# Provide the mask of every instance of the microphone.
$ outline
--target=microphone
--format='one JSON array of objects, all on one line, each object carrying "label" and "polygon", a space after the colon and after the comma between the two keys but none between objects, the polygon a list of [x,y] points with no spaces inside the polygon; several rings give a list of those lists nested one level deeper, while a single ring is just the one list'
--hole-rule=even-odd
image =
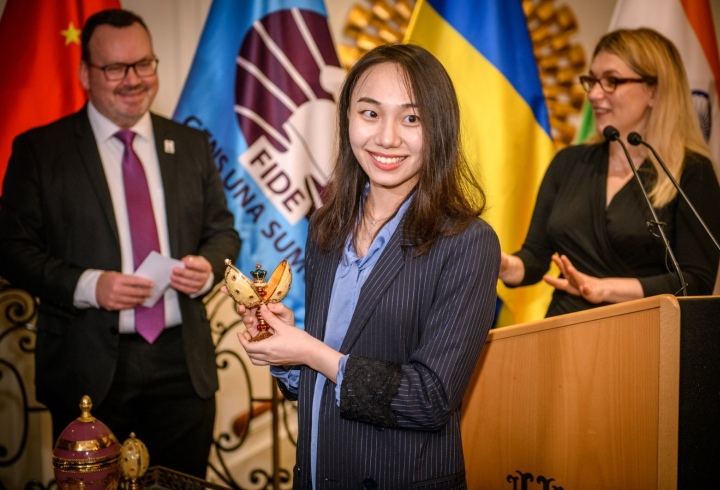
[{"label": "microphone", "polygon": [[[620,132],[613,126],[608,126],[604,128],[603,133],[604,137],[609,141],[616,141],[620,139]],[[633,167],[632,162],[631,163],[631,167]]]},{"label": "microphone", "polygon": [[644,141],[638,132],[630,132],[627,139],[631,145],[636,146],[641,144],[648,148],[653,154],[665,173],[685,202],[691,210],[700,224],[701,224],[707,234],[713,242],[716,247],[720,251],[720,245],[699,214],[674,177],[656,151],[651,145]]},{"label": "microphone", "polygon": [[662,239],[669,257],[677,274],[683,296],[687,296],[686,285],[683,275],[665,234],[663,227],[665,223],[659,221],[655,210],[639,176],[636,168],[626,146],[620,137],[620,132],[614,126],[606,126],[602,133],[609,142],[616,141],[620,144],[632,170],[634,177],[640,188],[651,212],[654,221],[648,222],[648,228],[655,227],[657,228]]}]

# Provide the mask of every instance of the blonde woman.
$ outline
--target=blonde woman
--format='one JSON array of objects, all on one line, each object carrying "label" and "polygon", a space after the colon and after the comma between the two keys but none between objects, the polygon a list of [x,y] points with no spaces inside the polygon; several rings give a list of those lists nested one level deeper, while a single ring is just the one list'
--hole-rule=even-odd
[{"label": "blonde woman", "polygon": [[[595,116],[597,135],[587,144],[567,148],[559,152],[549,166],[540,189],[528,234],[521,250],[513,255],[502,254],[500,278],[508,286],[524,286],[544,280],[556,289],[546,316],[551,316],[664,293],[679,293],[681,287],[658,230],[648,224],[653,218],[619,142],[606,142],[601,134],[606,127],[615,126],[624,142],[631,132],[637,132],[656,149],[713,234],[720,237],[720,190],[692,101],[689,86],[680,55],[673,43],[653,29],[613,31],[601,38],[594,52],[589,74],[580,78]],[[720,254],[649,150],[625,143],[664,229],[684,277],[688,296],[711,294],[716,275]],[[561,277],[546,274],[551,261],[559,266]]]}]

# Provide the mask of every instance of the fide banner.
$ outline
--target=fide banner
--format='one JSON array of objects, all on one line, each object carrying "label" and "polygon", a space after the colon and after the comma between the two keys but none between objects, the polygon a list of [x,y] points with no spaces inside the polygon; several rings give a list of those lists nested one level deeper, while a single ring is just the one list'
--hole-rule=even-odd
[{"label": "fide banner", "polygon": [[284,303],[294,311],[297,325],[304,328],[304,258],[309,214],[322,204],[321,196],[329,178],[336,124],[335,103],[345,72],[341,67],[334,47],[323,2],[316,0],[255,1],[215,0],[211,6],[193,63],[174,115],[175,120],[207,133],[229,205],[235,216],[235,223],[242,240],[241,254],[235,263],[246,276],[259,263],[270,273],[283,260],[289,260],[293,273],[292,287]]}]

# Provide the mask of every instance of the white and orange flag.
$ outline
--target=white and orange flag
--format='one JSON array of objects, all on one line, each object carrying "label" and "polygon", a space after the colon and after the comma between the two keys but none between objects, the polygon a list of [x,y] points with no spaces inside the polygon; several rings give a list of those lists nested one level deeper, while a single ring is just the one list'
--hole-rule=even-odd
[{"label": "white and orange flag", "polygon": [[[720,61],[712,13],[709,0],[618,0],[608,31],[624,28],[648,27],[656,30],[671,40],[679,50],[687,73],[694,102],[699,115],[702,128],[711,150],[717,174],[720,176]],[[578,137],[581,142],[593,130],[588,127],[591,123],[591,114],[587,114]]]},{"label": "white and orange flag", "polygon": [[694,101],[700,117],[701,125],[711,149],[716,170],[720,176],[720,111],[719,107],[720,89],[720,59],[718,55],[717,42],[709,0],[621,0],[617,3],[609,29],[647,27],[653,28],[667,37],[676,45],[682,57],[688,77]]}]

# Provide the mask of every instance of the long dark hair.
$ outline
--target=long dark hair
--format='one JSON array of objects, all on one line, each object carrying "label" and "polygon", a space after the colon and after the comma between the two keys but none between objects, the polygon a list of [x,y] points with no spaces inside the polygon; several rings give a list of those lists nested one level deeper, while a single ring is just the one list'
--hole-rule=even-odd
[{"label": "long dark hair", "polygon": [[392,63],[398,66],[405,75],[405,81],[417,107],[423,134],[423,161],[413,200],[404,218],[403,232],[415,249],[416,256],[427,252],[438,237],[460,232],[485,209],[485,194],[471,172],[461,145],[459,105],[452,82],[441,63],[423,47],[410,44],[392,44],[377,47],[366,54],[355,64],[345,79],[338,103],[338,143],[336,163],[328,189],[326,204],[317,210],[312,217],[312,238],[321,250],[327,253],[340,251],[351,234],[355,232],[368,178],[353,154],[349,137],[349,110],[354,89],[364,73],[373,67],[383,63]]}]

